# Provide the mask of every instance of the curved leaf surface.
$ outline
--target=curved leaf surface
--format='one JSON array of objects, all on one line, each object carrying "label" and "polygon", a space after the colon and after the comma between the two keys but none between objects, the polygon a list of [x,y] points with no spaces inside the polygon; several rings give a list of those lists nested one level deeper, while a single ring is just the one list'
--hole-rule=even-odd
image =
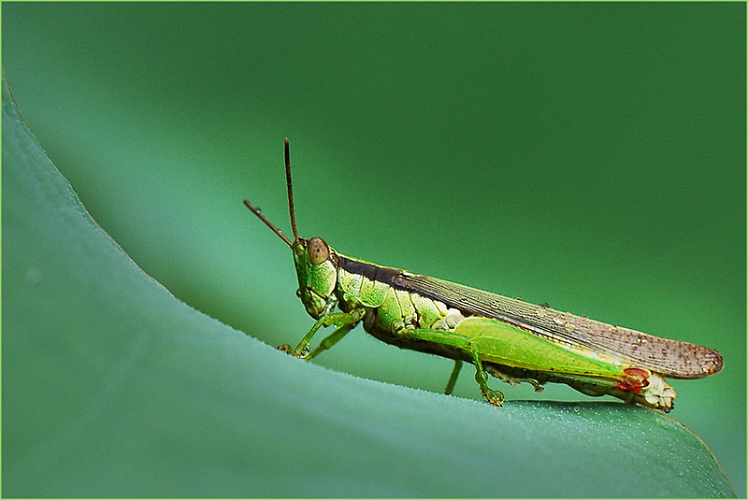
[{"label": "curved leaf surface", "polygon": [[577,497],[706,497],[735,495],[715,459],[698,437],[672,419],[648,410],[612,403],[511,402],[500,409],[481,403],[356,378],[296,360],[183,304],[137,267],[113,240],[92,220],[69,185],[30,134],[4,84],[3,89],[2,199],[3,259],[3,496],[12,497],[234,496],[239,497],[311,496],[484,497],[566,496]]}]

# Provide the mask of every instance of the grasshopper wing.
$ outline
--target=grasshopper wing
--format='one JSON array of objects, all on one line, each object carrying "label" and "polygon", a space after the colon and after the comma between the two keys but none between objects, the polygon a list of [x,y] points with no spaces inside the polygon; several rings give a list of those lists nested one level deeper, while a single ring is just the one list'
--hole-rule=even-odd
[{"label": "grasshopper wing", "polygon": [[392,278],[392,285],[442,302],[461,311],[466,315],[475,315],[493,318],[514,325],[560,345],[567,345],[587,351],[602,351],[609,355],[669,377],[687,379],[704,377],[719,372],[723,366],[723,359],[717,351],[700,345],[657,337],[633,330],[555,310],[549,307],[534,305],[525,302],[434,278],[403,272]]}]

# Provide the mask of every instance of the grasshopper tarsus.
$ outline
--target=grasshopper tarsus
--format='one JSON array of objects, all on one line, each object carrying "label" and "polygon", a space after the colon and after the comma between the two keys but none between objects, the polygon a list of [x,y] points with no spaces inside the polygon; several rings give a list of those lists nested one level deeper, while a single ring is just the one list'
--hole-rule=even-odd
[{"label": "grasshopper tarsus", "polygon": [[505,399],[504,395],[501,391],[497,390],[489,390],[487,394],[484,394],[484,396],[488,402],[494,406],[501,407]]}]

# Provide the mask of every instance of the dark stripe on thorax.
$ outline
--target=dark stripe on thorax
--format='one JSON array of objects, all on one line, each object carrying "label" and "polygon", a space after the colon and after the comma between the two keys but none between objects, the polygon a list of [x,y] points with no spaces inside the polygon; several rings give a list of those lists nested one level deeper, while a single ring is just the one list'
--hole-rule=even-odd
[{"label": "dark stripe on thorax", "polygon": [[338,255],[338,263],[339,267],[347,272],[363,276],[371,280],[381,282],[392,286],[394,278],[402,273],[401,269],[385,267],[356,260],[350,259],[342,255]]}]

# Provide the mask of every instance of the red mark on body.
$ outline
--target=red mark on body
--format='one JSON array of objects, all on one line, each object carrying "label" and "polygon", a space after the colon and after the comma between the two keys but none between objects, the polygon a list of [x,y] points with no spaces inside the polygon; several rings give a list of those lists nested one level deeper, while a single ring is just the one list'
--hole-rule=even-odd
[{"label": "red mark on body", "polygon": [[623,380],[616,385],[616,388],[625,392],[638,393],[644,388],[648,386],[649,382],[648,380],[652,373],[645,369],[635,368],[626,368],[624,371],[625,376]]}]

